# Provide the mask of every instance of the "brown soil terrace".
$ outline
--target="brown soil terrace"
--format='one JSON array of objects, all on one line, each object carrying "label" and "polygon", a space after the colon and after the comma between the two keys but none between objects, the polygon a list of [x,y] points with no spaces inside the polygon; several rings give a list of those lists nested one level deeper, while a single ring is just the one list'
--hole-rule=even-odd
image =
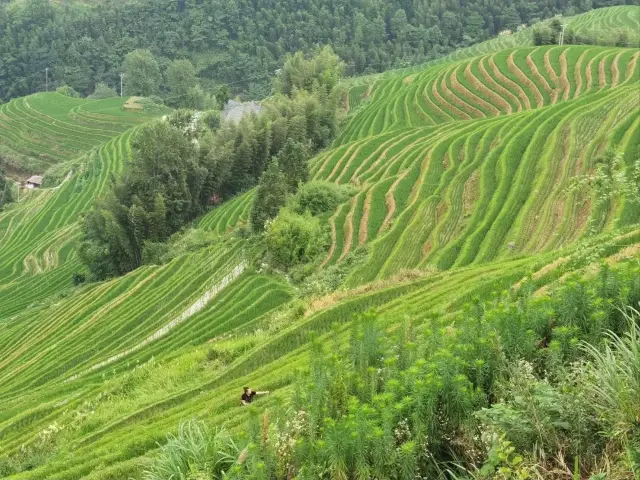
[{"label": "brown soil terrace", "polygon": [[463,99],[464,93],[464,89],[459,83],[457,79],[455,70],[450,74],[450,78],[453,91],[450,90],[446,82],[446,76],[443,76],[441,82],[441,87],[444,94],[448,99],[466,112],[470,118],[485,118],[486,115],[468,103]]},{"label": "brown soil terrace", "polygon": [[543,106],[543,98],[541,94],[536,86],[520,69],[515,63],[513,59],[515,53],[511,53],[507,58],[507,65],[510,71],[519,79],[521,83],[527,86],[532,93],[535,99],[538,108]]},{"label": "brown soil terrace", "polygon": [[495,63],[493,54],[488,60],[489,65],[493,73],[497,80],[501,82],[509,88],[517,93],[520,100],[516,103],[518,103],[517,111],[521,111],[523,107],[530,110],[531,106],[529,100],[523,89],[517,84],[503,74],[499,69]]},{"label": "brown soil terrace", "polygon": [[533,76],[542,86],[545,91],[550,94],[551,99],[551,103],[554,104],[557,102],[557,97],[558,95],[556,90],[551,88],[545,77],[540,73],[536,65],[531,56],[537,49],[534,49],[526,58],[527,65],[530,71]]},{"label": "brown soil terrace", "polygon": [[343,225],[344,237],[345,237],[343,249],[340,256],[337,261],[339,264],[343,259],[351,250],[353,242],[353,219],[358,200],[359,195],[355,195],[350,203],[350,210],[345,218],[344,227]]},{"label": "brown soil terrace", "polygon": [[[478,68],[483,79],[491,88],[486,87],[485,84],[476,79],[477,85],[473,83],[475,87],[482,91],[493,100],[496,104],[500,105],[506,115],[513,113],[512,112],[512,105],[503,97],[506,97],[510,99],[520,107],[520,104],[514,95],[496,82],[487,72],[483,64],[484,58],[481,58],[478,62]],[[470,70],[469,65],[465,71],[465,75],[467,74],[467,70]],[[500,94],[496,93],[497,90]]]}]

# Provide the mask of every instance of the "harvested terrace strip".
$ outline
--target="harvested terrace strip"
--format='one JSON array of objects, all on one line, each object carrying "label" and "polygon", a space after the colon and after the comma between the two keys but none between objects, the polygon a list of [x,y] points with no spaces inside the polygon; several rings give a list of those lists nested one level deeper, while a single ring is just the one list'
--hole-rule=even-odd
[{"label": "harvested terrace strip", "polygon": [[360,110],[349,123],[336,142],[336,146],[401,127],[432,125],[454,121],[505,115],[525,109],[540,108],[608,88],[614,88],[638,79],[637,50],[605,47],[577,46],[547,46],[504,51],[471,60],[429,68],[422,72],[412,73],[410,82],[404,82],[402,77],[392,77],[379,83],[366,109]]}]

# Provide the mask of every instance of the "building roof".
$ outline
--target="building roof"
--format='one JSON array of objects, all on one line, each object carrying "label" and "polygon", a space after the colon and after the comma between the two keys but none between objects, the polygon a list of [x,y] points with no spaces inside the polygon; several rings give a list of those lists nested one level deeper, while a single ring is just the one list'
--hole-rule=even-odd
[{"label": "building roof", "polygon": [[42,176],[34,175],[27,179],[27,183],[30,183],[40,185],[42,184]]},{"label": "building roof", "polygon": [[225,106],[221,113],[223,118],[227,121],[238,123],[244,115],[252,113],[260,113],[263,109],[262,105],[255,101],[245,102],[240,102],[233,100],[229,100]]}]

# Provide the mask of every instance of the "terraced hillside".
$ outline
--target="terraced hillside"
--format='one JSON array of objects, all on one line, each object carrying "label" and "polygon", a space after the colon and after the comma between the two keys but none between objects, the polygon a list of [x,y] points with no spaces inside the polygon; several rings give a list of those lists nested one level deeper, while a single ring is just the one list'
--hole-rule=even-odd
[{"label": "terraced hillside", "polygon": [[634,44],[640,42],[640,10],[637,6],[630,5],[626,6],[616,6],[603,9],[593,10],[584,14],[569,18],[568,25],[574,30],[576,34],[584,36],[593,35],[596,42],[600,39],[606,39],[624,32],[628,37],[630,42]]},{"label": "terraced hillside", "polygon": [[154,115],[143,112],[126,112],[121,109],[129,97],[100,100],[89,100],[72,98],[56,93],[41,93],[17,99],[0,106],[0,143],[7,146],[15,151],[33,158],[33,163],[28,173],[32,174],[43,173],[49,167],[58,163],[75,159],[93,148],[106,142],[136,125],[147,121]]},{"label": "terraced hillside", "polygon": [[[180,352],[240,329],[254,329],[262,318],[291,298],[293,289],[281,279],[257,274],[245,259],[243,242],[223,241],[213,247],[182,255],[165,265],[140,268],[131,274],[108,282],[72,289],[72,273],[82,270],[75,248],[79,232],[78,219],[106,189],[111,176],[120,174],[130,154],[130,142],[138,129],[125,121],[114,129],[115,134],[74,161],[71,172],[59,187],[34,191],[0,213],[0,349],[3,353],[0,367],[2,408],[0,412],[0,436],[2,453],[24,451],[24,446],[33,444],[33,432],[68,419],[68,412],[81,408],[94,397],[101,397],[106,372],[117,375],[129,371],[131,366],[168,361]],[[87,103],[66,113],[103,121],[110,117],[116,125],[119,108],[115,102],[99,104]],[[110,422],[118,423],[155,400],[147,397],[144,404],[121,406],[114,412],[107,412],[94,429],[112,429]],[[26,131],[42,128],[35,120],[21,118],[17,124]],[[160,390],[163,401],[186,386],[182,383],[175,391]],[[57,466],[43,475],[64,471]]]},{"label": "terraced hillside", "polygon": [[[307,363],[309,334],[314,331],[319,340],[340,348],[347,344],[352,314],[375,307],[386,325],[391,327],[409,315],[416,319],[415,328],[428,321],[432,313],[447,312],[454,316],[470,299],[506,288],[534,272],[532,288],[541,289],[571,269],[583,265],[580,256],[567,255],[558,263],[553,255],[517,259],[442,273],[403,283],[382,284],[366,292],[353,292],[333,304],[324,300],[321,307],[312,307],[303,318],[270,330],[268,326],[274,319],[245,326],[265,328],[242,353],[236,349],[225,366],[212,365],[203,350],[187,350],[190,360],[177,385],[165,376],[177,366],[165,355],[165,362],[142,365],[136,361],[145,358],[141,351],[130,358],[131,364],[140,365],[121,380],[107,373],[111,368],[64,382],[53,382],[17,393],[5,391],[1,396],[6,406],[2,411],[0,443],[5,451],[17,451],[23,445],[37,444],[36,432],[46,431],[51,425],[68,426],[62,437],[66,442],[54,459],[35,469],[12,477],[21,479],[126,478],[137,473],[145,461],[143,455],[153,455],[158,442],[162,442],[167,431],[172,431],[180,420],[194,416],[216,424],[224,424],[233,430],[243,425],[253,413],[248,409],[238,409],[236,393],[245,384],[259,384],[276,392],[260,402],[260,409],[279,409],[292,393],[290,386],[298,368]],[[229,308],[241,315],[234,303],[247,295],[241,292],[254,289],[255,277],[248,275],[224,298],[217,299],[202,316],[212,322],[229,315]],[[624,246],[640,242],[640,231],[635,230],[602,244],[612,266],[634,255]],[[56,375],[55,363],[47,367],[42,361],[39,370],[41,375]],[[136,401],[138,393],[154,387],[155,395],[148,394],[146,402]],[[242,319],[249,322],[261,313],[249,308]],[[182,337],[198,329],[185,321]],[[167,336],[165,347],[181,339]],[[445,316],[441,327],[449,324]],[[100,302],[105,309],[109,302]],[[220,318],[214,313],[219,307]],[[222,321],[220,331],[226,329]]]},{"label": "terraced hillside", "polygon": [[0,303],[0,318],[11,315],[70,286],[70,275],[80,267],[74,248],[78,233],[78,220],[81,214],[90,208],[95,197],[105,192],[110,175],[118,175],[122,170],[130,152],[129,142],[138,125],[152,118],[154,114],[124,112],[121,107],[126,98],[94,101],[72,99],[56,93],[33,95],[2,106],[2,120],[5,124],[0,132],[0,139],[7,139],[8,145],[21,154],[33,155],[37,148],[44,152],[36,158],[48,159],[42,163],[68,161],[67,174],[61,185],[29,192],[19,201],[0,213],[0,294],[5,300]]},{"label": "terraced hillside", "polygon": [[[204,248],[183,252],[162,266],[145,266],[123,277],[70,290],[71,275],[79,266],[75,250],[79,216],[106,187],[109,175],[121,173],[136,126],[96,144],[60,188],[38,191],[0,215],[0,469],[25,456],[34,460],[10,479],[104,479],[141,478],[141,471],[166,437],[184,419],[196,417],[239,433],[256,409],[238,409],[238,394],[244,384],[274,391],[255,408],[276,411],[287,407],[299,369],[308,365],[311,334],[338,352],[348,344],[353,314],[376,308],[383,326],[391,331],[407,318],[442,338],[447,348],[474,335],[474,326],[460,315],[474,298],[492,299],[507,288],[517,293],[523,286],[540,296],[575,272],[592,276],[599,260],[635,279],[640,245],[640,212],[623,194],[600,197],[597,188],[571,188],[572,178],[594,173],[597,158],[609,147],[620,153],[622,169],[630,172],[640,156],[640,70],[638,49],[574,46],[514,49],[405,74],[392,74],[372,88],[370,101],[354,114],[333,147],[311,161],[312,178],[355,187],[355,195],[330,215],[332,245],[318,270],[344,263],[359,246],[366,251],[365,260],[350,272],[345,288],[322,297],[302,299],[285,276],[261,272],[243,235],[225,235],[247,224],[254,190],[229,200],[200,219],[195,226],[215,240]],[[73,113],[90,121],[109,115],[105,109],[89,103]],[[38,128],[25,119],[21,128]]]},{"label": "terraced hillside", "polygon": [[[534,46],[533,27],[526,27],[510,34],[501,35],[465,48],[458,49],[450,54],[422,64],[363,77],[356,77],[350,80],[351,86],[348,105],[351,109],[355,108],[370,97],[371,91],[376,84],[390,78],[396,78],[422,72],[427,68],[496,53],[507,49],[529,47]],[[640,46],[640,9],[632,5],[603,8],[561,19],[562,23],[567,25],[576,34],[587,41],[588,45],[614,45],[620,34],[626,37],[629,46]],[[548,25],[551,20],[545,20],[541,25]]]},{"label": "terraced hillside", "polygon": [[404,268],[420,268],[432,265],[445,269],[494,260],[516,254],[554,250],[579,238],[589,231],[600,231],[638,219],[631,206],[621,202],[601,206],[592,192],[568,191],[573,178],[593,172],[596,158],[608,147],[626,152],[624,160],[631,169],[638,155],[639,123],[638,50],[591,47],[549,47],[511,50],[425,71],[421,74],[391,79],[377,86],[369,107],[356,114],[336,144],[341,145],[316,159],[311,170],[314,179],[359,186],[360,192],[331,217],[333,244],[324,265],[339,263],[356,247],[370,243],[370,261],[351,277],[353,283],[387,277]]},{"label": "terraced hillside", "polygon": [[356,114],[336,143],[343,144],[390,130],[405,127],[446,124],[460,120],[481,119],[521,112],[559,103],[603,90],[634,84],[638,79],[639,72],[638,51],[633,49],[573,46],[562,47],[553,46],[515,49],[478,57],[470,61],[455,62],[409,75],[399,75],[376,84],[372,91],[366,108]]}]

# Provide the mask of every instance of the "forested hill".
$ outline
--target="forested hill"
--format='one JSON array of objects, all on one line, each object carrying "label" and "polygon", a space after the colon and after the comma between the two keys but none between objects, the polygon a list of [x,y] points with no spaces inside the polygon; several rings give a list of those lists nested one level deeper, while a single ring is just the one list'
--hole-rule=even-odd
[{"label": "forested hill", "polygon": [[285,52],[307,51],[315,44],[331,44],[348,66],[348,75],[379,71],[424,61],[489,38],[504,30],[512,30],[559,13],[571,15],[595,8],[625,3],[619,0],[560,0],[556,1],[500,0],[482,1],[432,0],[250,0],[109,0],[91,5],[70,2],[61,5],[44,0],[0,1],[0,102],[46,89],[44,70],[49,67],[49,88],[67,84],[83,94],[89,94],[98,82],[117,85],[124,55],[137,48],[148,48],[158,57],[161,68],[174,58],[188,58],[194,62],[205,87],[210,83],[228,83],[233,93],[242,92],[254,97],[262,97],[269,93],[271,75],[281,64]]}]

